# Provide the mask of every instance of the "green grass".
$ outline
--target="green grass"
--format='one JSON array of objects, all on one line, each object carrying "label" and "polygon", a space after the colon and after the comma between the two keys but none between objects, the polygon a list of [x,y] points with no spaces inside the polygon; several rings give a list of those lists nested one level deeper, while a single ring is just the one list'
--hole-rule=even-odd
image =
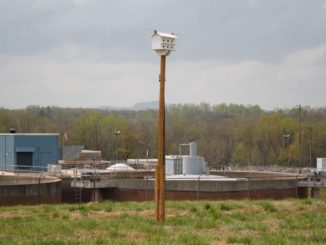
[{"label": "green grass", "polygon": [[298,200],[289,200],[279,201],[266,200],[254,201],[245,200],[241,201],[170,201],[166,203],[166,222],[162,225],[156,222],[154,216],[154,202],[113,202],[107,201],[99,203],[68,205],[69,204],[30,206],[0,207],[0,244],[318,244],[326,244],[326,200],[316,200],[312,199]]}]

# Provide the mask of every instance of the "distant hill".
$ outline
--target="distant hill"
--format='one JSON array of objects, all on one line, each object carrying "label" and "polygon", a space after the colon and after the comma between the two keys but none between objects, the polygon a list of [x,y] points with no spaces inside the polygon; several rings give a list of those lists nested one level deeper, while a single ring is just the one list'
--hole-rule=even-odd
[{"label": "distant hill", "polygon": [[131,107],[129,108],[132,110],[142,110],[153,109],[157,109],[158,107],[158,101],[150,101],[148,102],[140,102],[135,104]]},{"label": "distant hill", "polygon": [[158,101],[150,101],[146,102],[141,102],[137,103],[130,107],[116,107],[106,106],[100,107],[100,109],[117,110],[132,110],[136,111],[152,109],[158,109]]}]

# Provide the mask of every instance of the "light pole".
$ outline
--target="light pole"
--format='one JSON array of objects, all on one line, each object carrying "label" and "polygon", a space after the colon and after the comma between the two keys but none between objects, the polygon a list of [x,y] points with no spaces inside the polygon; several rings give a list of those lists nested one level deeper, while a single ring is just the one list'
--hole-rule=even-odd
[{"label": "light pole", "polygon": [[307,128],[309,131],[310,144],[309,147],[309,165],[311,169],[312,167],[312,129],[315,127],[312,125],[308,125]]},{"label": "light pole", "polygon": [[156,207],[155,212],[156,220],[162,224],[165,220],[165,77],[166,57],[174,50],[175,42],[177,36],[173,34],[164,33],[155,31],[152,35],[152,48],[160,57],[160,74],[159,78],[160,84],[159,109],[158,126],[158,162],[155,173],[155,201]]},{"label": "light pole", "polygon": [[116,140],[115,144],[116,142],[115,147],[116,145],[115,154],[115,163],[117,163],[118,159],[118,137],[120,134],[120,130],[116,130],[118,131],[115,131]]},{"label": "light pole", "polygon": [[289,139],[290,135],[288,134],[287,134],[283,135],[283,136],[285,140],[285,146],[287,153],[286,152],[287,156],[287,164],[289,167],[289,156],[288,151],[289,153],[288,147]]},{"label": "light pole", "polygon": [[301,111],[302,109],[300,104],[298,105],[299,119],[299,156],[300,154],[299,159],[299,164],[301,168],[303,164],[302,161],[302,122]]}]

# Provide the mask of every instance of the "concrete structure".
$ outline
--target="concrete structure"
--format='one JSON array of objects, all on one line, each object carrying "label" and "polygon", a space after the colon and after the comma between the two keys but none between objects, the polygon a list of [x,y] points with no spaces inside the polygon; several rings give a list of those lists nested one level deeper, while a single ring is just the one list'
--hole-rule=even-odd
[{"label": "concrete structure", "polygon": [[110,166],[107,168],[105,169],[107,170],[114,171],[112,172],[119,171],[117,172],[125,171],[129,172],[132,171],[136,171],[135,169],[126,164],[122,163],[117,163],[115,164],[114,164]]},{"label": "concrete structure", "polygon": [[314,173],[307,176],[308,178],[298,183],[298,187],[303,188],[308,188],[310,189],[311,197],[314,198],[319,198],[320,194],[320,189],[322,188],[326,188],[326,171],[319,169],[318,171],[312,172]]},{"label": "concrete structure", "polygon": [[79,160],[82,161],[101,161],[102,159],[101,151],[89,150],[82,150],[81,154],[80,152],[80,156]]},{"label": "concrete structure", "polygon": [[[204,161],[203,157],[197,156],[197,145],[195,141],[188,144],[181,144],[179,155],[173,156],[166,156],[166,171],[165,190],[167,199],[176,200],[180,200],[187,199],[191,200],[208,199],[223,199],[230,198],[234,199],[247,198],[255,199],[258,198],[273,198],[277,199],[289,197],[304,197],[307,195],[306,188],[297,188],[298,181],[305,179],[301,176],[292,174],[251,172],[212,171],[210,175],[206,174]],[[154,197],[154,172],[128,171],[126,168],[124,176],[119,171],[114,174],[101,170],[96,170],[73,180],[70,187],[91,190],[92,201],[105,199],[122,200],[148,200]],[[189,155],[182,154],[182,146],[189,146]],[[136,173],[143,174],[140,176],[136,180]],[[128,179],[126,173],[130,176]]]},{"label": "concrete structure", "polygon": [[[180,144],[180,148],[179,155],[175,156],[166,156],[166,162],[165,167],[166,175],[176,175],[180,174],[187,175],[201,175],[205,174],[205,165],[204,158],[200,156],[197,155],[197,143],[192,141],[193,142],[191,142],[187,144]],[[189,148],[189,155],[186,155],[182,154],[182,146],[188,146]]]},{"label": "concrete structure", "polygon": [[63,149],[63,155],[62,162],[60,162],[64,167],[71,165],[78,165],[91,164],[95,163],[97,164],[101,163],[102,159],[102,156],[101,151],[89,150],[84,149],[84,146],[80,145],[75,145],[71,146],[64,146]]},{"label": "concrete structure", "polygon": [[173,175],[182,174],[183,167],[182,166],[182,157],[178,156],[166,156],[165,161],[166,176],[167,175]]},{"label": "concrete structure", "polygon": [[[302,198],[307,197],[307,188],[298,188],[297,183],[301,178],[293,174],[261,173],[255,173],[256,178],[250,179],[237,179],[218,176],[201,177],[188,175],[187,178],[182,178],[178,179],[178,176],[166,179],[166,198],[169,200],[211,200],[234,199],[262,199],[266,198],[271,199],[293,198],[297,197]],[[95,176],[71,182],[71,187],[80,188],[84,191],[86,197],[91,198],[89,201],[108,199],[120,201],[139,201],[152,200],[154,196],[154,179],[151,177],[142,179],[112,178],[112,176]],[[230,172],[231,176],[234,174]]]},{"label": "concrete structure", "polygon": [[[180,147],[180,154],[182,158],[182,169],[183,167],[182,173],[185,175],[203,175],[205,172],[205,167],[204,158],[200,156],[197,155],[197,143],[192,141],[188,144],[181,144]],[[189,146],[189,155],[182,155],[181,150],[182,145],[183,146]]]},{"label": "concrete structure", "polygon": [[73,145],[71,146],[63,146],[63,148],[62,152],[63,152],[62,156],[62,160],[67,161],[76,161],[80,159],[80,155],[83,150],[84,150],[84,146],[82,145]]},{"label": "concrete structure", "polygon": [[47,164],[57,164],[61,156],[60,152],[59,143],[59,134],[33,134],[11,133],[9,134],[0,134],[0,166],[1,170],[43,171],[47,171]]},{"label": "concrete structure", "polygon": [[0,177],[0,206],[7,205],[15,205],[38,204],[48,204],[61,203],[61,180],[55,177],[43,176],[39,174],[18,174],[1,172]]}]

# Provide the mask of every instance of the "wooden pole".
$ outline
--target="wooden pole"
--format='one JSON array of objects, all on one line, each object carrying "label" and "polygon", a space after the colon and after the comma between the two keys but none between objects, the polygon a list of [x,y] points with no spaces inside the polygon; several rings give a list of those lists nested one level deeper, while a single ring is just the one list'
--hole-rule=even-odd
[{"label": "wooden pole", "polygon": [[160,211],[159,210],[160,204],[159,199],[160,201],[160,187],[159,189],[160,182],[159,165],[157,164],[155,171],[155,216],[158,223],[160,221],[160,217],[159,215]]},{"label": "wooden pole", "polygon": [[156,218],[158,222],[163,223],[165,220],[165,74],[166,56],[162,55],[161,57],[160,70],[160,92],[159,107],[158,130],[158,163],[155,176],[156,178],[155,188]]}]

